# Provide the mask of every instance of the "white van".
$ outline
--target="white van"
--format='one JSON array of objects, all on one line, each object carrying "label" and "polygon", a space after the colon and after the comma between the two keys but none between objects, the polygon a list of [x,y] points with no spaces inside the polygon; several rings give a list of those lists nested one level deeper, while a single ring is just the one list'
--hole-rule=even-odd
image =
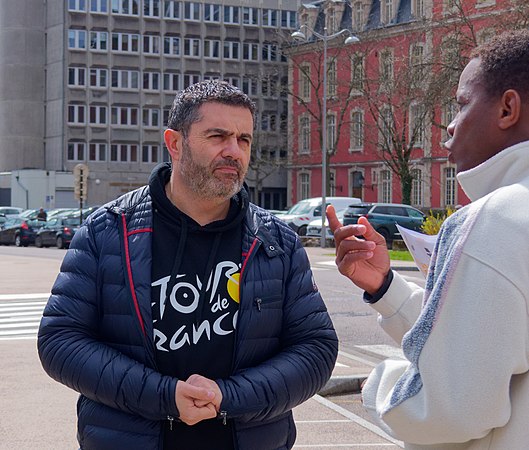
[{"label": "white van", "polygon": [[[299,236],[306,236],[308,223],[321,215],[322,198],[320,197],[301,200],[289,209],[286,213],[277,215],[277,217],[286,222],[293,230],[297,232]],[[335,208],[337,210],[343,209],[352,204],[357,204],[362,202],[361,199],[353,197],[326,197],[326,201],[327,205],[332,204]]]}]

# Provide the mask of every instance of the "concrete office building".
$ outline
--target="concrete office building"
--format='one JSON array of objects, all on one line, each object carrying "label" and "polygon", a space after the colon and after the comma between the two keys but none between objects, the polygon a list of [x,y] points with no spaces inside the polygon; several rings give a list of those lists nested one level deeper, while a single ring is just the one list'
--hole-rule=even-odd
[{"label": "concrete office building", "polygon": [[203,79],[220,78],[239,86],[258,103],[254,168],[248,178],[254,201],[268,208],[279,209],[286,206],[286,173],[279,167],[286,158],[286,132],[287,98],[281,95],[281,84],[287,82],[287,64],[279,50],[283,38],[296,28],[299,0],[216,0],[192,2],[169,0],[1,0],[0,5],[0,204],[16,204],[23,207],[48,207],[75,206],[72,169],[81,162],[89,167],[87,204],[100,204],[147,182],[149,174],[156,163],[170,160],[163,146],[163,130],[176,91]]}]

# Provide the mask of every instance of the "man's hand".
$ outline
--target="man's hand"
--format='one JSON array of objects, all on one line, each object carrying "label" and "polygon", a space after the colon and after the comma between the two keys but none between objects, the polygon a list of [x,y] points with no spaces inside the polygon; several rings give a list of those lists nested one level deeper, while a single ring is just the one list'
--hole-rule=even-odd
[{"label": "man's hand", "polygon": [[[222,394],[216,382],[212,380],[197,374],[193,374],[188,378],[186,382],[194,386],[203,388],[215,393],[214,399],[207,402],[212,403],[218,413],[220,411],[220,407],[222,400]],[[206,405],[206,400],[195,400],[195,406],[201,407]]]},{"label": "man's hand", "polygon": [[209,388],[195,386],[189,383],[179,380],[176,387],[175,398],[177,408],[178,408],[180,420],[188,425],[194,425],[203,420],[214,418],[218,415],[213,403],[215,396],[215,392]]},{"label": "man's hand", "polygon": [[340,272],[353,281],[356,285],[370,294],[375,294],[382,285],[385,278],[390,269],[390,262],[389,255],[384,237],[377,233],[365,217],[359,217],[357,225],[342,226],[336,215],[334,207],[330,204],[326,209],[330,229],[333,231],[336,249],[336,263]]}]

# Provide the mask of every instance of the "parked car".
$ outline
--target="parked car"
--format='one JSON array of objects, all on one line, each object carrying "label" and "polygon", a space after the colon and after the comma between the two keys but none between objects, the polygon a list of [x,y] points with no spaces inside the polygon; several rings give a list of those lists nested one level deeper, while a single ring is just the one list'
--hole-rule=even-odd
[{"label": "parked car", "polygon": [[4,206],[0,206],[0,214],[2,214],[6,216],[7,217],[20,215],[24,210],[23,208],[18,207]]},{"label": "parked car", "polygon": [[25,219],[18,216],[7,217],[6,221],[0,226],[0,244],[8,245],[27,246],[34,243],[36,232],[43,223],[38,221],[35,219]]},{"label": "parked car", "polygon": [[67,248],[70,244],[73,237],[79,226],[79,217],[63,216],[57,216],[45,222],[44,226],[37,231],[35,238],[35,246],[40,248],[43,247],[56,246],[59,248]]},{"label": "parked car", "polygon": [[[306,237],[316,237],[321,238],[321,233],[322,223],[321,216],[311,221],[307,227],[307,232]],[[326,230],[326,238],[333,241],[334,236],[328,225],[328,221],[327,216],[325,220]],[[343,220],[343,216],[346,208],[336,211],[336,214],[341,223]]]},{"label": "parked car", "polygon": [[356,224],[359,217],[363,216],[367,218],[374,228],[379,233],[385,238],[390,249],[394,240],[401,238],[400,234],[397,229],[396,224],[415,231],[420,231],[426,215],[416,208],[404,204],[384,203],[361,203],[350,206],[345,210],[342,223],[345,225]]},{"label": "parked car", "polygon": [[[314,218],[321,217],[322,198],[319,197],[302,200],[300,201],[293,206],[284,214],[277,214],[277,217],[284,221],[300,236],[305,236],[307,232],[307,226]],[[360,199],[353,197],[326,197],[326,201],[327,205],[332,204],[336,210],[340,210],[352,204],[362,203]]]}]

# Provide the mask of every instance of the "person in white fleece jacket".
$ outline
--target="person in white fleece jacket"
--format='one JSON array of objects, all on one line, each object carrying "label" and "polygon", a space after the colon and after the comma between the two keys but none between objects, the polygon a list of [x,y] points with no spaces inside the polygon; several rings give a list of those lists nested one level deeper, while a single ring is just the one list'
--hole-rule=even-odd
[{"label": "person in white fleece jacket", "polygon": [[460,111],[448,128],[450,138],[445,145],[449,153],[449,159],[457,164],[459,182],[472,202],[448,218],[442,226],[431,262],[424,290],[391,271],[387,249],[383,237],[376,233],[365,218],[360,218],[357,225],[341,226],[332,207],[328,208],[330,226],[335,234],[338,270],[365,291],[364,298],[379,314],[379,323],[402,347],[406,360],[386,360],[374,369],[363,388],[363,401],[383,429],[393,436],[404,441],[407,449],[529,450],[529,50],[529,30],[500,35],[475,50],[461,76],[456,96]]}]

